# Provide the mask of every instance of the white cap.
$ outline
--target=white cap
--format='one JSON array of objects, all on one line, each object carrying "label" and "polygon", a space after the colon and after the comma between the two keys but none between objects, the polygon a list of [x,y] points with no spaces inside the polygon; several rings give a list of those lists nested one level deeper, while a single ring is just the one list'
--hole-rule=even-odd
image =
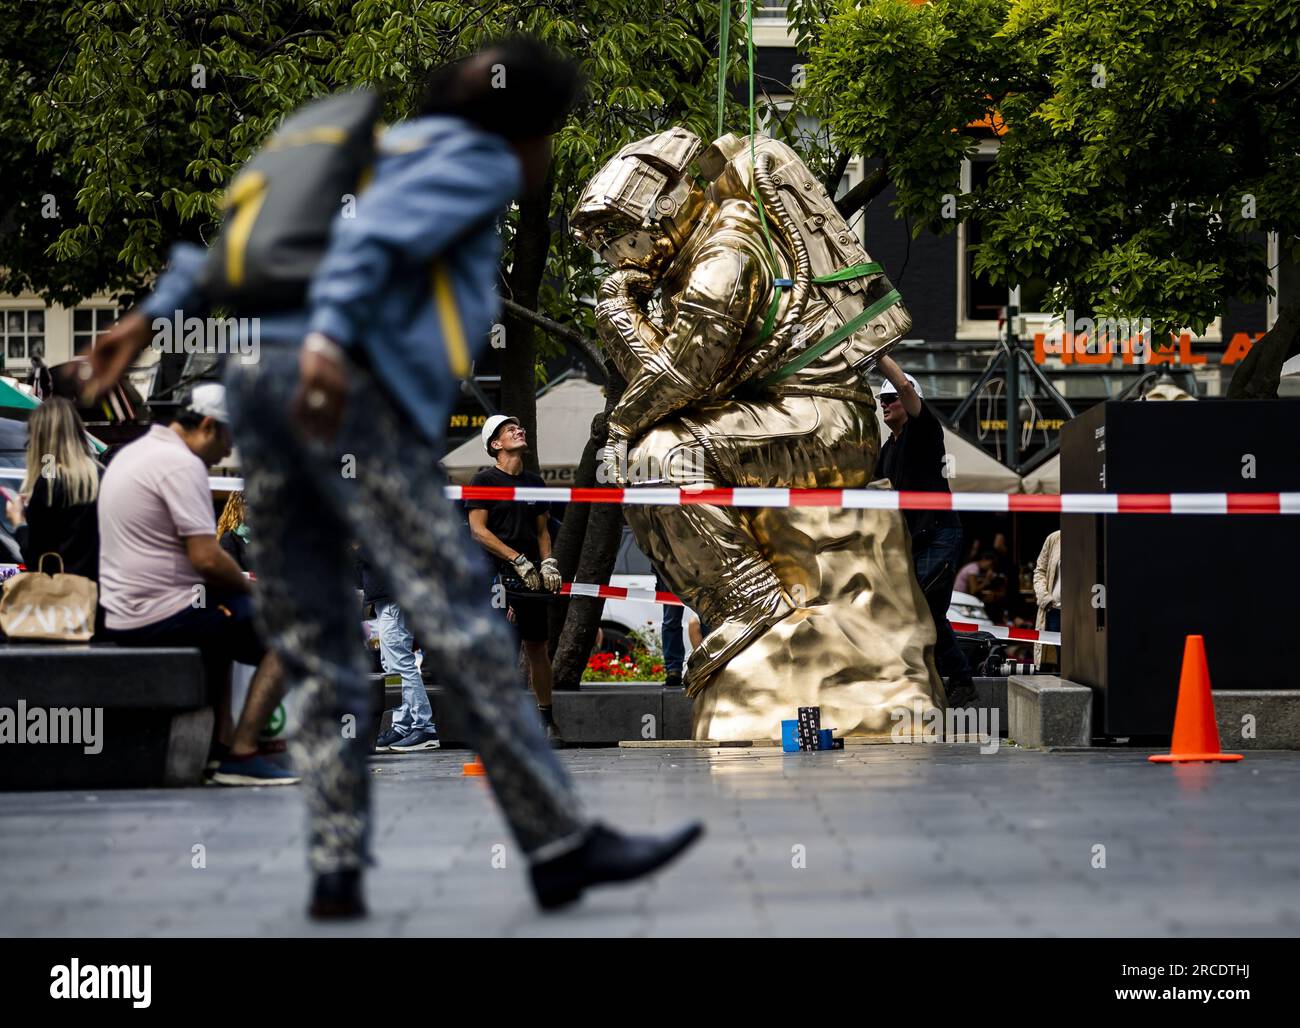
[{"label": "white cap", "polygon": [[[881,397],[892,394],[896,394],[897,390],[890,381],[886,379],[878,392]],[[923,397],[922,391],[918,383],[914,377],[909,374],[904,373],[907,382],[912,385],[918,397]]]},{"label": "white cap", "polygon": [[489,417],[485,422],[482,429],[482,440],[487,453],[492,454],[490,444],[493,438],[502,425],[509,422],[519,424],[518,418],[502,414],[497,414]]},{"label": "white cap", "polygon": [[217,383],[203,383],[194,387],[187,405],[188,410],[205,417],[209,417],[224,424],[230,424],[226,401],[226,390],[224,385]]}]

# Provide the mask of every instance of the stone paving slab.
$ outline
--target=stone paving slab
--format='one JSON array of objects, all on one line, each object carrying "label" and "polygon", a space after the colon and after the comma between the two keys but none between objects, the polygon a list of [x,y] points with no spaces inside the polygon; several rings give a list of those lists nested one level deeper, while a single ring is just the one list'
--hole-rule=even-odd
[{"label": "stone paving slab", "polygon": [[984,756],[975,746],[914,744],[862,747],[822,754],[784,754],[772,749],[638,748],[562,751],[592,814],[630,829],[662,829],[694,816],[706,820],[709,834],[685,859],[654,881],[589,893],[576,910],[542,916],[530,900],[524,865],[483,780],[462,778],[463,754],[430,752],[373,758],[377,866],[367,878],[372,917],[357,925],[319,926],[304,919],[303,808],[297,789],[204,789],[0,794],[0,934],[15,936],[626,936],[1200,936],[1297,936],[1300,926],[1300,753],[1255,752],[1239,765],[1154,766],[1136,749],[1048,755],[1007,746]]}]

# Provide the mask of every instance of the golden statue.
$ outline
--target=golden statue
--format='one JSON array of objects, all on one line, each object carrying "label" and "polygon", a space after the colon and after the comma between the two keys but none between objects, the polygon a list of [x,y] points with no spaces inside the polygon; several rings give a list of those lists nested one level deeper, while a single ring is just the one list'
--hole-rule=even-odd
[{"label": "golden statue", "polygon": [[[611,416],[605,466],[612,481],[633,487],[867,487],[879,447],[875,402],[864,373],[911,325],[910,317],[878,264],[871,260],[818,181],[789,147],[766,137],[723,136],[709,146],[679,126],[627,145],[590,180],[571,217],[574,234],[614,269],[600,285],[596,315],[601,342],[628,385]],[[699,614],[709,633],[687,662],[685,682],[695,701],[695,737],[722,740],[780,738],[780,723],[800,706],[821,705],[823,722],[842,735],[889,734],[891,710],[916,702],[943,704],[942,686],[931,659],[935,631],[914,575],[904,520],[895,512],[816,508],[759,509],[628,504],[625,516],[640,545],[678,595]],[[649,310],[658,291],[660,312]]]}]

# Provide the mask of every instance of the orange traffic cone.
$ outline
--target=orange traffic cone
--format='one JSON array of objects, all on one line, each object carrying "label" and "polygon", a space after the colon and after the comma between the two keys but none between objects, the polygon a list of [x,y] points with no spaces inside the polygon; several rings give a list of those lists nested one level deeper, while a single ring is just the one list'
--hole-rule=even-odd
[{"label": "orange traffic cone", "polygon": [[480,756],[476,755],[472,763],[466,763],[462,765],[462,771],[464,776],[482,776],[486,774],[486,770],[483,764]]},{"label": "orange traffic cone", "polygon": [[1183,762],[1236,761],[1243,759],[1241,755],[1221,753],[1217,722],[1215,716],[1203,637],[1199,635],[1187,635],[1185,645],[1171,749],[1171,753],[1150,755],[1149,762]]}]

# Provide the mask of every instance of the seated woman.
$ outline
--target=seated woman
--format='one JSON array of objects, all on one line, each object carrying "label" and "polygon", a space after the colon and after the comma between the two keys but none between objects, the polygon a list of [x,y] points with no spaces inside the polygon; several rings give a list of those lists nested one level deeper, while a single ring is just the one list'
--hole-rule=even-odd
[{"label": "seated woman", "polygon": [[[37,571],[42,554],[57,553],[62,559],[64,572],[98,580],[99,542],[96,506],[103,467],[96,460],[75,407],[65,398],[49,397],[29,418],[25,475],[17,499],[9,499],[6,506],[7,519],[16,526],[14,536],[21,549],[24,563],[30,571]],[[45,570],[52,572],[59,569],[48,562]]]}]

